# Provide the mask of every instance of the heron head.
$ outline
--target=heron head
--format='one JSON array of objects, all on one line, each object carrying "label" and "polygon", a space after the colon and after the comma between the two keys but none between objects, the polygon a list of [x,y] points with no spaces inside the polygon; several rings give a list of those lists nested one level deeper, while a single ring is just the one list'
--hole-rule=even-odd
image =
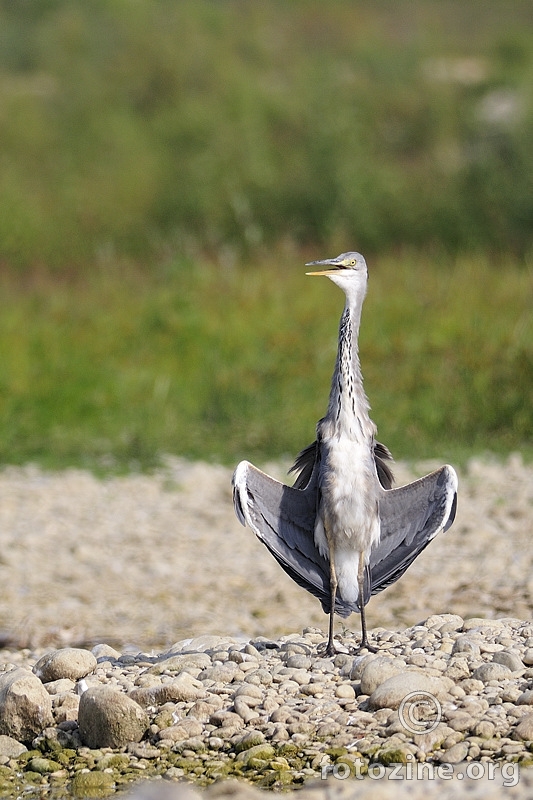
[{"label": "heron head", "polygon": [[348,252],[340,255],[335,258],[309,262],[304,266],[311,266],[320,265],[326,268],[316,271],[307,272],[306,275],[317,276],[327,276],[333,278],[338,277],[349,278],[363,272],[366,276],[367,270],[367,266],[364,258],[359,252]]}]

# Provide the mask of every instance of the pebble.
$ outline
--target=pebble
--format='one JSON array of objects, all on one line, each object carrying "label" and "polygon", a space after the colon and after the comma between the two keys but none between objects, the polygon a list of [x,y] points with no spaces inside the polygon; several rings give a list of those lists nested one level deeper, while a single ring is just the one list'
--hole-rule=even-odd
[{"label": "pebble", "polygon": [[13,738],[24,744],[28,743],[46,727],[53,724],[52,707],[52,700],[39,678],[31,672],[23,668],[17,668],[0,675],[0,733]]},{"label": "pebble", "polygon": [[451,652],[453,655],[457,653],[469,653],[475,655],[480,655],[480,646],[472,636],[466,635],[458,637],[453,644]]},{"label": "pebble", "polygon": [[493,662],[482,664],[482,665],[475,669],[472,674],[473,680],[478,680],[484,683],[501,680],[510,677],[511,671],[508,666]]},{"label": "pebble", "polygon": [[505,666],[513,672],[524,670],[525,666],[523,661],[515,652],[503,651],[495,653],[492,659],[493,663],[497,663]]},{"label": "pebble", "polygon": [[360,682],[361,693],[370,695],[382,684],[391,677],[399,674],[405,670],[405,661],[385,656],[378,656],[369,660],[365,665],[361,673]]},{"label": "pebble", "polygon": [[526,741],[533,741],[533,714],[529,714],[523,717],[516,727],[513,732],[513,738],[517,738]]},{"label": "pebble", "polygon": [[434,677],[421,670],[413,670],[392,676],[378,686],[369,698],[369,706],[374,709],[387,708],[398,708],[403,699],[409,694],[413,692],[429,694],[437,700],[445,696],[452,683],[450,679]]},{"label": "pebble", "polygon": [[97,659],[91,651],[79,648],[69,648],[71,647],[57,650],[47,654],[37,661],[33,668],[34,673],[45,683],[62,679],[68,679],[75,681],[85,677],[90,673],[94,671],[97,665]]},{"label": "pebble", "polygon": [[16,758],[24,752],[28,752],[26,746],[13,738],[4,734],[0,734],[0,757]]},{"label": "pebble", "polygon": [[442,763],[457,764],[466,760],[469,749],[469,744],[466,742],[458,742],[447,749],[443,752],[436,755],[435,760],[439,761]]},{"label": "pebble", "polygon": [[124,693],[114,687],[102,685],[90,688],[82,694],[79,706],[78,722],[81,741],[91,748],[109,747],[114,748],[119,748],[131,742],[137,743],[141,740],[149,725],[149,719],[142,707]]}]

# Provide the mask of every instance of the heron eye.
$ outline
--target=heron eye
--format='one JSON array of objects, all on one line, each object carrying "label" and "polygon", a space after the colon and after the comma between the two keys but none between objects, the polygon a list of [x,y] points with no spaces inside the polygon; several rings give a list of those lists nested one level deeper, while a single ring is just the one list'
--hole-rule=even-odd
[{"label": "heron eye", "polygon": [[351,267],[352,266],[355,266],[356,264],[356,262],[353,258],[350,262]]}]

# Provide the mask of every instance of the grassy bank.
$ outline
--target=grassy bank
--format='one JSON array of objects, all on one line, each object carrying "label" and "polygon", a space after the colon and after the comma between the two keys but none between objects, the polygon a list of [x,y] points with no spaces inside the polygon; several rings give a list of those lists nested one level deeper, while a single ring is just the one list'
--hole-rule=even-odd
[{"label": "grassy bank", "polygon": [[[343,302],[342,293],[326,279],[304,277],[305,254],[245,268],[181,262],[162,265],[150,273],[110,265],[84,276],[2,275],[0,289],[0,462],[5,463],[36,461],[51,468],[78,465],[99,469],[151,468],[163,452],[232,463],[242,457],[258,459],[292,455],[313,439],[315,422],[325,412],[337,341],[337,326]],[[366,389],[381,436],[398,458],[436,457],[463,461],[471,452],[520,450],[530,456],[533,421],[533,277],[531,267],[482,257],[454,260],[406,255],[371,261],[369,291],[362,316],[361,357]]]}]

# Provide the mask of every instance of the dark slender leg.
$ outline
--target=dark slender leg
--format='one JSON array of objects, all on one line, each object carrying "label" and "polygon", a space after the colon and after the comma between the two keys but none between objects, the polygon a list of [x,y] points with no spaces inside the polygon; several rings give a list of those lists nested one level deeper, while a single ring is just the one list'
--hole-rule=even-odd
[{"label": "dark slender leg", "polygon": [[364,553],[361,553],[359,562],[358,575],[359,598],[360,606],[361,629],[362,635],[360,649],[366,648],[371,652],[377,652],[378,648],[370,645],[368,639],[365,615],[364,594]]},{"label": "dark slender leg", "polygon": [[334,614],[337,585],[337,580],[335,570],[333,554],[333,550],[330,545],[330,600],[331,606],[329,620],[329,630],[328,641],[326,649],[326,655],[331,656],[336,655],[336,651],[333,638],[334,630]]}]

